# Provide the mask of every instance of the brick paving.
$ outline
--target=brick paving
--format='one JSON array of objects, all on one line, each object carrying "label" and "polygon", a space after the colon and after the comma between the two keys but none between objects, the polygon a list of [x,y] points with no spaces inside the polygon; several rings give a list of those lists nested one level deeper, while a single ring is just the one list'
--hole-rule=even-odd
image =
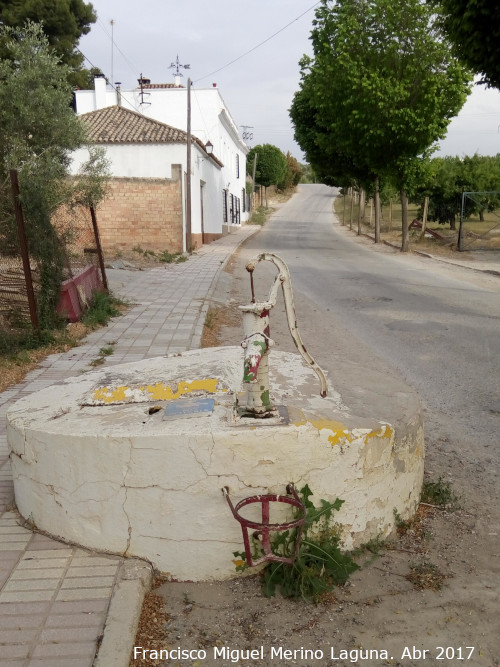
[{"label": "brick paving", "polygon": [[185,263],[163,266],[146,271],[110,270],[108,276],[113,292],[132,306],[123,316],[112,319],[109,325],[88,335],[79,346],[65,353],[50,355],[20,383],[0,394],[0,667],[89,667],[93,664],[99,640],[104,632],[108,608],[124,558],[94,553],[58,541],[30,530],[15,509],[13,487],[7,446],[5,417],[8,409],[16,400],[67,378],[92,369],[91,362],[100,356],[100,348],[112,346],[114,354],[103,357],[106,366],[199,348],[210,295],[220,270],[237,246],[256,231],[256,227],[243,227],[196,252]]}]

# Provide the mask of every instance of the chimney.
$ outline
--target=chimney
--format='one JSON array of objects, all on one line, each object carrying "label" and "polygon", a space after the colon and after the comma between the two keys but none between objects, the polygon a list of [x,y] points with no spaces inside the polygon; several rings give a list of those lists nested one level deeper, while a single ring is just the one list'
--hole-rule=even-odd
[{"label": "chimney", "polygon": [[94,80],[95,102],[95,109],[97,110],[103,108],[107,106],[106,101],[106,80],[104,76],[99,77],[95,77]]},{"label": "chimney", "polygon": [[120,83],[117,82],[116,87],[117,102],[117,106],[121,106],[121,87]]},{"label": "chimney", "polygon": [[174,81],[174,86],[177,87],[181,87],[181,79],[179,75],[176,75]]}]

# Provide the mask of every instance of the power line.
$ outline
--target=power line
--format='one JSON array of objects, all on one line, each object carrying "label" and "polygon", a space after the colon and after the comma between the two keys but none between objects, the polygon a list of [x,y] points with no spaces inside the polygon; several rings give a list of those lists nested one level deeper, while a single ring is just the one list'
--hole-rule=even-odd
[{"label": "power line", "polygon": [[321,2],[317,2],[304,12],[267,38],[252,48],[218,69],[211,72],[204,76],[199,78],[192,83],[197,83],[217,73],[230,66],[247,55],[251,53],[259,48],[268,42],[286,29],[301,18],[306,14],[313,10]]}]

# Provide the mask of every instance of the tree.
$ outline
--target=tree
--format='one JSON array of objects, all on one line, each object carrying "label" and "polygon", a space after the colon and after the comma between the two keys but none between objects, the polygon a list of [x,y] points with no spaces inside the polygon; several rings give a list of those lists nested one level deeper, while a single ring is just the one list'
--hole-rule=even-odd
[{"label": "tree", "polygon": [[284,179],[287,169],[287,161],[285,156],[279,148],[270,144],[254,146],[249,152],[247,156],[247,169],[253,169],[254,160],[254,156],[257,155],[256,175],[255,176],[257,183],[265,188],[267,194],[267,187],[271,185],[277,185]]},{"label": "tree", "polygon": [[[0,61],[0,183],[5,182],[10,169],[18,170],[22,204],[26,223],[30,255],[39,265],[41,280],[41,292],[39,296],[39,318],[42,326],[50,327],[56,323],[56,309],[64,264],[59,240],[50,220],[54,212],[61,204],[83,201],[97,203],[104,193],[102,186],[106,176],[106,164],[99,153],[93,150],[81,177],[74,183],[67,178],[72,151],[84,145],[86,138],[84,126],[71,109],[72,90],[67,78],[68,66],[62,65],[51,48],[40,24],[28,23],[22,30],[0,26],[0,38],[10,57]],[[0,217],[0,244],[8,246],[13,212],[7,208]]]},{"label": "tree", "polygon": [[286,157],[287,168],[284,177],[277,185],[278,189],[284,191],[289,191],[294,189],[300,181],[302,176],[302,168],[296,158],[292,156],[288,150]]},{"label": "tree", "polygon": [[406,0],[396,3],[391,0],[323,0],[318,8],[311,37],[315,56],[305,72],[303,90],[308,90],[312,100],[308,103],[313,113],[308,122],[313,125],[316,133],[315,144],[325,152],[338,155],[345,164],[352,163],[352,173],[359,173],[373,180],[376,201],[380,177],[386,176],[394,180],[400,192],[403,214],[402,250],[407,251],[409,241],[408,228],[406,183],[412,171],[411,162],[430,148],[434,142],[443,137],[450,119],[458,113],[470,89],[471,74],[451,55],[450,48],[440,33],[430,7],[420,0]]},{"label": "tree", "polygon": [[[69,67],[68,76],[70,83],[75,87],[88,87],[89,73],[83,66],[84,58],[77,48],[80,37],[90,31],[90,25],[96,22],[97,18],[92,5],[81,0],[19,0],[15,2],[11,0],[0,0],[0,24],[11,27],[20,28],[28,21],[42,23],[44,32],[55,53]],[[0,42],[0,58],[10,57],[4,42]]]},{"label": "tree", "polygon": [[447,35],[454,47],[455,53],[460,57],[462,61],[476,73],[482,75],[482,83],[493,87],[500,88],[500,15],[498,11],[498,5],[490,0],[428,0],[430,5],[441,10],[442,24]]}]

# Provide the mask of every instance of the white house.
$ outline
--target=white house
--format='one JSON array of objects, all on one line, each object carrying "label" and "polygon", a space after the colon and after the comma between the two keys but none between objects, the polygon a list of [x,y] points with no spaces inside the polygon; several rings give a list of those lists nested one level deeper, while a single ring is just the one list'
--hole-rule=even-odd
[{"label": "white house", "polygon": [[[199,244],[202,234],[207,242],[229,230],[231,226],[247,221],[249,217],[246,190],[246,156],[249,149],[239,136],[238,130],[217,88],[213,87],[205,89],[191,89],[190,104],[191,132],[193,136],[193,153],[191,159],[191,220],[193,239]],[[95,90],[80,90],[75,92],[76,113],[84,115],[115,106],[132,113],[165,124],[186,134],[188,121],[188,90],[178,84],[152,84],[146,79],[140,79],[138,87],[128,91],[107,87],[105,78],[95,78]],[[149,167],[150,157],[143,158],[139,161],[126,157],[122,147],[119,159],[109,147],[117,142],[104,142],[101,136],[100,143],[105,143],[113,164],[113,176],[127,172],[127,177],[155,178],[162,177],[151,173],[153,164],[157,164],[160,158],[154,158]],[[187,150],[184,158],[179,144],[176,152],[170,147],[172,158],[168,163],[182,165],[182,188],[186,186]],[[214,158],[209,159],[204,146],[212,147]],[[121,143],[126,144],[126,139],[122,134]],[[136,141],[134,153],[139,153]],[[219,170],[214,172],[214,160]],[[148,156],[152,148],[148,145]],[[125,168],[124,161],[130,166]]]},{"label": "white house", "polygon": [[[97,208],[103,246],[109,250],[129,250],[136,246],[148,249],[174,252],[192,249],[218,238],[227,231],[228,222],[224,224],[224,181],[222,173],[223,163],[194,135],[191,142],[191,236],[187,237],[186,199],[187,133],[120,106],[113,106],[82,114],[81,118],[86,127],[90,143],[105,147],[111,173],[110,196]],[[74,153],[71,170],[75,174],[88,157],[88,150],[83,148]]]}]

